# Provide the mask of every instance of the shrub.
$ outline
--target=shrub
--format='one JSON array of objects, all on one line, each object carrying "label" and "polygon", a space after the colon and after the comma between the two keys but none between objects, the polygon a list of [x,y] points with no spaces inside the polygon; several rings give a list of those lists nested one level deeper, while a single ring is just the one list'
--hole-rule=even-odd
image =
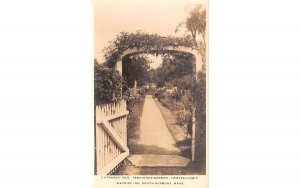
[{"label": "shrub", "polygon": [[94,101],[96,105],[99,104],[109,103],[116,102],[120,100],[122,96],[122,84],[123,80],[121,76],[117,70],[113,68],[108,68],[107,66],[98,64],[95,60],[94,67]]},{"label": "shrub", "polygon": [[158,100],[160,100],[164,98],[164,92],[163,88],[158,88],[155,93],[154,95],[157,99],[158,97]]},{"label": "shrub", "polygon": [[177,116],[177,120],[180,125],[184,126],[185,125],[189,125],[187,126],[191,125],[192,121],[191,123],[192,119],[192,113],[188,110],[180,110],[179,112],[178,110]]},{"label": "shrub", "polygon": [[133,88],[129,88],[124,94],[124,98],[127,102],[127,109],[131,112],[134,106],[135,105],[140,102],[140,99],[142,95],[139,93],[143,92],[139,89],[136,90],[136,92]]},{"label": "shrub", "polygon": [[194,106],[193,98],[192,93],[190,89],[184,90],[178,90],[177,87],[172,86],[167,86],[162,88],[158,88],[155,93],[155,97],[157,97],[163,106],[174,112],[175,112],[176,116],[177,123],[182,126],[186,126],[188,130],[188,131],[191,135],[192,129],[192,110]]}]

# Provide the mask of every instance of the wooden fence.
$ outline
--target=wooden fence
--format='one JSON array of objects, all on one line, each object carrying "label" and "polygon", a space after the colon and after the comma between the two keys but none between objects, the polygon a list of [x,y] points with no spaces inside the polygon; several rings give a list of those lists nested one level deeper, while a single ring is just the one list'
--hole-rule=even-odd
[{"label": "wooden fence", "polygon": [[103,105],[96,106],[96,160],[96,175],[104,175],[113,174],[117,169],[123,161],[129,154],[129,151],[127,145],[127,116],[128,112],[126,108],[126,101],[122,100],[121,102]]}]

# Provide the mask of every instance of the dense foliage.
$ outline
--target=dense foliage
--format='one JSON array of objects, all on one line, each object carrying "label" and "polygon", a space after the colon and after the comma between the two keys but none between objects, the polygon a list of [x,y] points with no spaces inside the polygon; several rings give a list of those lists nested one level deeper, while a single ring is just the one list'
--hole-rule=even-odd
[{"label": "dense foliage", "polygon": [[142,94],[140,87],[139,89],[129,88],[128,90],[123,93],[123,96],[127,103],[127,108],[130,113],[132,112],[132,110],[136,104],[140,103],[141,100],[143,96],[143,92]]},{"label": "dense foliage", "polygon": [[158,87],[163,87],[168,82],[173,82],[173,85],[178,87],[181,89],[186,89],[190,88],[189,83],[187,82],[191,82],[193,73],[195,72],[195,61],[193,55],[190,54],[177,52],[178,53],[173,53],[170,55],[164,57],[161,66],[156,69],[151,71],[149,74],[152,79],[151,81],[157,84]]},{"label": "dense foliage", "polygon": [[[182,46],[187,47],[194,48],[195,42],[190,36],[184,37],[175,37],[171,36],[163,37],[159,35],[155,34],[150,34],[138,32],[137,33],[133,33],[121,32],[112,43],[111,41],[109,46],[104,49],[104,55],[106,63],[109,67],[113,67],[120,58],[124,51],[132,48],[143,49],[145,53],[152,54],[156,55],[163,54],[165,47],[173,46],[174,47],[178,47]],[[154,51],[153,49],[158,49]]]},{"label": "dense foliage", "polygon": [[123,89],[126,91],[129,87],[130,88],[134,87],[135,81],[137,82],[137,86],[141,86],[143,85],[149,80],[148,71],[150,68],[150,62],[147,58],[146,56],[140,55],[135,55],[137,56],[132,56],[124,58],[122,63],[123,69],[122,75],[124,79],[125,79],[127,84],[126,85],[125,84]]},{"label": "dense foliage", "polygon": [[191,90],[186,90],[180,89],[180,91],[177,87],[171,86],[167,86],[169,87],[164,87],[156,89],[155,95],[162,104],[162,105],[166,107],[172,111],[176,114],[177,122],[178,124],[182,126],[186,126],[191,136],[192,130],[192,109],[194,105],[193,102]]},{"label": "dense foliage", "polygon": [[96,105],[106,103],[116,102],[121,99],[122,93],[122,84],[123,80],[121,76],[117,70],[113,68],[108,68],[107,66],[98,64],[96,60],[95,59],[94,66],[94,100]]}]

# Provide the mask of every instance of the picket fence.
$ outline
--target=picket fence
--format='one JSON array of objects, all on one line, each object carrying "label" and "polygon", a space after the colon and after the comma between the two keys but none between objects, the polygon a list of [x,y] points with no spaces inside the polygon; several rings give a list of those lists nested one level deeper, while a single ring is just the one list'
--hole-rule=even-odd
[{"label": "picket fence", "polygon": [[127,116],[128,112],[126,108],[126,100],[119,101],[121,102],[102,105],[97,105],[95,110],[96,120],[96,175],[109,175],[114,174],[121,165],[124,160],[129,155],[129,151],[127,145]]}]

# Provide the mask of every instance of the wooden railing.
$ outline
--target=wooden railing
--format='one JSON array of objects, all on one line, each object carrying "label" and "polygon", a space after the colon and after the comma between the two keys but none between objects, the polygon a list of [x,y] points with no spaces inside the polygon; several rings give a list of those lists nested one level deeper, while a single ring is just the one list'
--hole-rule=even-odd
[{"label": "wooden railing", "polygon": [[128,112],[126,108],[126,101],[122,100],[121,102],[103,105],[96,106],[96,165],[96,171],[97,175],[102,175],[113,174],[115,170],[119,167],[121,162],[129,155],[129,151],[127,147],[127,116]]}]

